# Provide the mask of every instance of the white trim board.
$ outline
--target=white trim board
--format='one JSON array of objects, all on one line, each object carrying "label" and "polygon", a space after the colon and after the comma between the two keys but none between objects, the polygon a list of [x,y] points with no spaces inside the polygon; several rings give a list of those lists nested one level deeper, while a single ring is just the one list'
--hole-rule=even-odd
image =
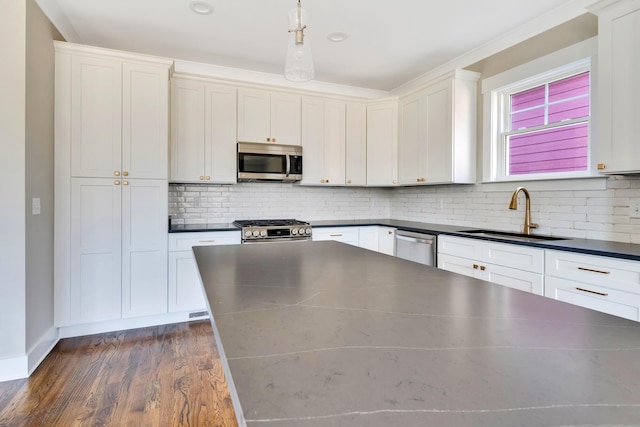
[{"label": "white trim board", "polygon": [[10,359],[0,360],[0,382],[21,379],[29,377],[52,350],[60,339],[57,327],[51,327],[30,350],[26,355]]}]

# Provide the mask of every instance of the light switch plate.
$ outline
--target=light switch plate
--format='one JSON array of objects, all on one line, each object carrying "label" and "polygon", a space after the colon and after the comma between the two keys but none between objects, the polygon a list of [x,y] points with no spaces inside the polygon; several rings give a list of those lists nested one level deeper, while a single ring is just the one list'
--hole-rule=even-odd
[{"label": "light switch plate", "polygon": [[629,202],[629,217],[632,218],[639,218],[640,220],[640,199],[630,199]]},{"label": "light switch plate", "polygon": [[32,215],[40,215],[41,213],[41,202],[40,198],[32,198]]}]

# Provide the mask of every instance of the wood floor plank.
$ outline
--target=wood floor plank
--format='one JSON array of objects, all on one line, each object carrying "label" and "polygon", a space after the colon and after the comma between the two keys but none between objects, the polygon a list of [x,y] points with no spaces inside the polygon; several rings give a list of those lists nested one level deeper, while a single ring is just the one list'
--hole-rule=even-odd
[{"label": "wood floor plank", "polygon": [[199,426],[236,427],[237,423],[209,321],[200,321],[117,332],[61,340],[29,379],[0,383],[0,427],[86,426],[149,426],[192,427]]}]

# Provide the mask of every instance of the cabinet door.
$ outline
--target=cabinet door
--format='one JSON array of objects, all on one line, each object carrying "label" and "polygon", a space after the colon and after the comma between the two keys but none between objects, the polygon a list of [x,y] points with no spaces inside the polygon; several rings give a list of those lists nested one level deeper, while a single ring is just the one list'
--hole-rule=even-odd
[{"label": "cabinet door", "polygon": [[441,269],[471,277],[479,278],[481,274],[478,263],[467,258],[458,257],[446,254],[439,253],[437,259],[437,267]]},{"label": "cabinet door", "polygon": [[258,90],[238,89],[237,99],[238,99],[237,135],[238,141],[264,143],[270,142],[271,136],[271,101],[269,91]]},{"label": "cabinet door", "polygon": [[167,312],[167,233],[168,193],[167,180],[124,180],[122,190],[122,289],[123,293],[122,304],[124,317],[160,314]]},{"label": "cabinet door", "polygon": [[581,283],[576,281],[547,276],[545,280],[545,296],[565,302],[598,311],[629,319],[636,321],[640,321],[640,295],[633,293],[624,292],[605,287]]},{"label": "cabinet door", "polygon": [[424,97],[425,108],[426,134],[426,179],[427,183],[449,183],[453,181],[453,155],[452,151],[453,139],[452,130],[453,126],[452,107],[452,80],[447,80],[427,88]]},{"label": "cabinet door", "polygon": [[204,182],[205,174],[205,94],[204,83],[176,78],[172,82],[171,136],[171,180],[175,182]]},{"label": "cabinet door", "polygon": [[521,270],[515,269],[500,265],[484,264],[481,277],[484,280],[504,286],[540,295],[544,295],[544,275]]},{"label": "cabinet door", "polygon": [[313,228],[312,239],[314,241],[321,241],[332,240],[341,242],[356,246],[359,246],[359,227],[322,227],[322,228]]},{"label": "cabinet door", "polygon": [[122,175],[132,178],[167,179],[168,167],[169,135],[169,117],[168,104],[169,100],[168,71],[166,67],[123,63],[123,80],[122,99],[123,103],[122,142]]},{"label": "cabinet door", "polygon": [[608,2],[612,5],[598,12],[598,61],[599,65],[598,88],[597,125],[598,133],[596,158],[600,172],[606,173],[627,172],[640,172],[640,145],[637,138],[640,133],[640,102],[640,82],[637,77],[640,70],[640,53],[637,42],[640,38],[640,2],[636,1]]},{"label": "cabinet door", "polygon": [[367,111],[367,186],[390,186],[397,185],[397,176],[398,128],[397,105],[396,101],[387,103],[368,106]]},{"label": "cabinet door", "polygon": [[328,185],[345,185],[345,179],[345,103],[338,101],[325,101],[324,106],[324,141],[323,145],[324,151],[323,155],[324,163],[324,175]]},{"label": "cabinet door", "polygon": [[236,160],[237,152],[236,121],[237,117],[236,98],[236,89],[232,87],[207,84],[206,89],[205,110],[206,114],[205,121],[205,182],[228,183],[236,183],[237,179]]},{"label": "cabinet door", "polygon": [[396,229],[388,227],[378,227],[378,251],[385,254],[390,255],[395,255],[395,235]]},{"label": "cabinet door", "polygon": [[351,103],[347,103],[346,108],[346,127],[345,131],[346,135],[345,144],[345,175],[346,185],[362,186],[366,186],[367,164],[367,129],[366,106],[363,104]]},{"label": "cabinet door", "polygon": [[122,113],[122,65],[119,61],[74,55],[71,60],[71,177],[113,177],[115,172],[120,173],[121,169]]},{"label": "cabinet door", "polygon": [[179,252],[169,252],[169,312],[175,312],[201,310],[206,310],[206,305],[205,298],[194,258],[191,251],[183,251]]},{"label": "cabinet door", "polygon": [[307,185],[319,185],[325,183],[324,169],[324,152],[325,130],[324,125],[325,115],[324,102],[322,99],[305,97],[302,103],[302,125],[303,165],[303,178],[300,184]]},{"label": "cabinet door", "polygon": [[426,167],[426,118],[425,116],[423,96],[422,91],[401,100],[399,108],[399,137],[398,148],[399,152],[398,159],[399,163],[398,168],[398,180],[401,185],[413,185],[422,183],[427,174]]},{"label": "cabinet door", "polygon": [[272,93],[270,103],[270,130],[271,142],[289,145],[301,145],[301,96],[288,94],[276,93]]},{"label": "cabinet door", "polygon": [[362,248],[378,252],[379,248],[378,231],[379,227],[377,226],[366,226],[362,227],[359,227],[359,242],[358,246]]},{"label": "cabinet door", "polygon": [[76,324],[117,319],[121,318],[121,186],[119,180],[98,178],[73,178],[71,182],[71,236],[70,259],[71,270],[70,285],[70,324]]}]

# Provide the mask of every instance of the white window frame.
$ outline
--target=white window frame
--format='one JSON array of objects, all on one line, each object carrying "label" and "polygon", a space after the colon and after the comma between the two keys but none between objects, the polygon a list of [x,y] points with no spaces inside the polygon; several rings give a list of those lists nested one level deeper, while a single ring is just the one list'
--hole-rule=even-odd
[{"label": "white window frame", "polygon": [[[483,182],[537,181],[542,180],[586,178],[598,176],[592,161],[593,144],[591,123],[594,111],[596,74],[592,62],[596,49],[596,39],[592,38],[541,58],[491,77],[482,81],[483,105]],[[510,117],[510,95],[515,93],[581,73],[586,71],[590,71],[590,101],[591,113],[589,127],[588,167],[586,171],[572,171],[568,172],[508,175],[507,154],[505,131],[509,127]]]}]

